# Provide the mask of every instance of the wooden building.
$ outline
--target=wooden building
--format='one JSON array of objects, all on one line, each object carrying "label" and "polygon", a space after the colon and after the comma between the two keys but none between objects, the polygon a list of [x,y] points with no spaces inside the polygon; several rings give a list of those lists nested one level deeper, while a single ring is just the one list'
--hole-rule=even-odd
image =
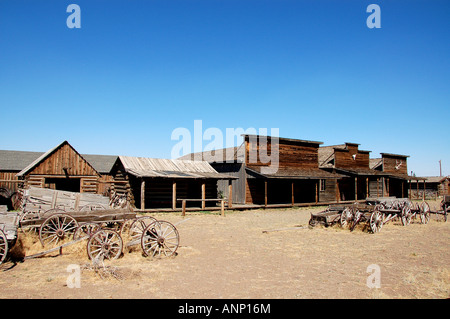
[{"label": "wooden building", "polygon": [[22,186],[23,182],[19,181],[17,174],[44,153],[40,152],[19,151],[9,150],[0,150],[0,188],[8,190],[11,194],[15,192]]},{"label": "wooden building", "polygon": [[19,179],[24,180],[25,187],[30,186],[77,192],[97,193],[98,182],[101,176],[99,172],[66,141],[65,141],[41,155],[18,173],[17,176]]},{"label": "wooden building", "polygon": [[119,156],[111,171],[114,178],[114,188],[119,193],[126,193],[131,204],[140,209],[167,208],[175,209],[181,205],[180,200],[185,199],[193,200],[188,204],[204,208],[209,205],[216,205],[215,201],[203,201],[205,200],[218,198],[217,185],[217,180],[230,180],[234,177],[219,173],[207,162],[203,161],[174,160],[123,156]]},{"label": "wooden building", "polygon": [[359,149],[359,144],[353,143],[345,143],[345,144],[320,147],[319,152],[319,165],[321,169],[331,172],[335,172],[346,176],[338,181],[338,186],[339,200],[360,200],[369,197],[378,197],[387,195],[383,183],[383,178],[388,175],[382,171],[376,170],[370,168],[370,151],[362,150]]},{"label": "wooden building", "polygon": [[[247,134],[243,135],[244,143],[238,147],[200,153],[189,154],[181,158],[193,159],[198,158],[209,161],[216,171],[237,177],[232,182],[232,203],[252,205],[291,205],[307,203],[334,202],[337,196],[336,187],[336,181],[342,176],[319,169],[318,158],[318,149],[321,142]],[[229,197],[227,185],[219,185],[219,191],[223,192],[224,196]]]},{"label": "wooden building", "polygon": [[410,191],[410,196],[413,198],[423,198],[424,196],[427,198],[432,198],[441,197],[445,195],[450,195],[450,176],[428,176],[423,178],[423,180],[411,180]]},{"label": "wooden building", "polygon": [[381,186],[382,192],[381,196],[392,196],[400,198],[410,197],[410,190],[412,186],[412,181],[416,184],[420,181],[426,180],[422,177],[412,176],[408,175],[407,162],[408,155],[385,153],[381,153],[381,158],[371,159],[371,164],[370,162],[371,169],[381,172],[385,174],[381,180]]}]

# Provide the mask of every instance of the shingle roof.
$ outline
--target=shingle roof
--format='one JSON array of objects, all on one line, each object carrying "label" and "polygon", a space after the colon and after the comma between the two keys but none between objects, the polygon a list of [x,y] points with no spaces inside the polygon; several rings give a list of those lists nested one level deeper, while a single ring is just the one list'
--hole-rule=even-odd
[{"label": "shingle roof", "polygon": [[[23,170],[32,163],[45,154],[44,152],[19,151],[9,150],[0,150],[0,170],[5,171],[16,171],[18,172]],[[99,173],[104,174],[110,172],[118,156],[108,155],[87,155],[81,154],[81,156],[87,160]]]},{"label": "shingle roof", "polygon": [[43,152],[20,151],[8,150],[0,150],[0,170],[5,171],[20,171],[43,154]]}]

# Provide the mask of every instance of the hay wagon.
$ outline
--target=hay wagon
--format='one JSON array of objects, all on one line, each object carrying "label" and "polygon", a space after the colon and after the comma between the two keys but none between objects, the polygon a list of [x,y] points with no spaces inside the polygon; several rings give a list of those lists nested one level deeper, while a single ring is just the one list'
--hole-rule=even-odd
[{"label": "hay wagon", "polygon": [[[17,228],[38,233],[41,244],[46,250],[36,254],[24,257],[27,259],[39,257],[58,250],[62,252],[63,248],[87,239],[87,254],[90,259],[117,259],[122,255],[124,246],[124,234],[129,241],[126,246],[140,244],[144,255],[156,257],[167,257],[174,256],[179,245],[179,233],[175,226],[167,221],[157,220],[150,216],[138,216],[129,209],[117,209],[105,208],[106,204],[101,202],[102,198],[94,197],[97,201],[92,201],[86,204],[79,205],[84,194],[39,189],[27,192],[23,198],[23,211],[16,214],[16,239],[17,237]],[[6,257],[7,249],[2,260]]]}]

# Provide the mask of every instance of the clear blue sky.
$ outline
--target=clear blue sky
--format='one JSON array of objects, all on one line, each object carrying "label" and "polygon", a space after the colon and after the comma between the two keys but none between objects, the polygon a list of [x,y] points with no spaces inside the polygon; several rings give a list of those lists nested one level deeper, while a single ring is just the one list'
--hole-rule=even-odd
[{"label": "clear blue sky", "polygon": [[[177,126],[193,130],[194,120],[203,120],[203,129],[210,128],[278,128],[281,137],[323,141],[325,146],[354,141],[376,158],[382,152],[410,155],[407,167],[418,175],[439,175],[439,159],[445,174],[450,174],[450,0],[389,0],[292,1],[284,0],[130,0],[124,1],[70,0],[38,1],[0,0],[0,149],[46,151],[66,139],[81,153],[141,156],[169,158],[176,141],[171,141],[171,133]],[[68,29],[66,7],[73,2],[81,7],[81,29]],[[381,29],[368,29],[366,7],[373,2],[381,7]]]}]

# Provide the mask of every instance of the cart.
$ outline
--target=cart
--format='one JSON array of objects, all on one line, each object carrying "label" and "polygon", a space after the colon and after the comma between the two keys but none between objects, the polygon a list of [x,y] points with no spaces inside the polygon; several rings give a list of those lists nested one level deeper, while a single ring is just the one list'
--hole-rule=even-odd
[{"label": "cart", "polygon": [[45,217],[21,220],[20,227],[31,227],[38,228],[39,239],[43,247],[48,249],[40,253],[26,257],[26,259],[39,257],[54,251],[59,250],[67,246],[87,239],[87,254],[90,259],[117,259],[122,255],[124,246],[123,235],[128,234],[131,239],[127,246],[140,244],[145,256],[160,257],[174,256],[179,245],[179,235],[175,226],[167,221],[157,220],[150,216],[142,216],[138,217],[135,213],[128,210],[108,209],[101,209],[73,211],[69,213],[62,210],[52,209],[52,212],[43,212]]},{"label": "cart", "polygon": [[18,227],[19,215],[17,212],[1,212],[0,215],[0,264],[2,264],[6,257],[10,248],[14,245],[17,239],[17,231]]}]

